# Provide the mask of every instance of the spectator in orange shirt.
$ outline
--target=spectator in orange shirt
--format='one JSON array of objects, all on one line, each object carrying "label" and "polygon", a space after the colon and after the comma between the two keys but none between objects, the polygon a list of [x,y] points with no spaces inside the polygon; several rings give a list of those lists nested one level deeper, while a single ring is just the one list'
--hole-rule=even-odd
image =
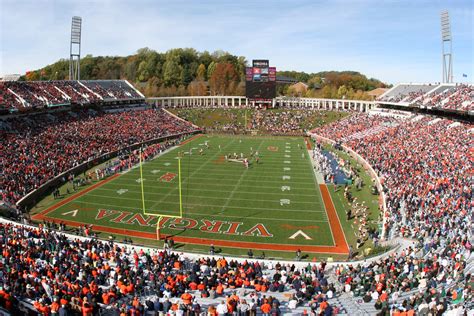
[{"label": "spectator in orange shirt", "polygon": [[264,316],[269,316],[270,314],[271,309],[272,309],[271,305],[267,302],[263,303],[265,304],[262,304],[260,308]]},{"label": "spectator in orange shirt", "polygon": [[188,305],[190,305],[192,301],[192,295],[187,291],[189,290],[185,290],[185,294],[184,292],[181,296],[181,298],[183,302],[183,304]]}]

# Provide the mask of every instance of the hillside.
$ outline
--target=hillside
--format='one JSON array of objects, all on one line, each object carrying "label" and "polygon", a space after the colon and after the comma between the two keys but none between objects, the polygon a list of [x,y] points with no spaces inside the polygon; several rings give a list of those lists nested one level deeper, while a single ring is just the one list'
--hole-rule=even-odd
[{"label": "hillside", "polygon": [[[126,79],[132,83],[147,96],[196,95],[243,95],[245,88],[245,68],[249,63],[244,56],[237,56],[223,51],[207,52],[199,52],[192,48],[182,48],[172,49],[162,53],[146,48],[141,48],[135,54],[128,56],[101,56],[95,57],[88,55],[81,59],[81,79],[85,80],[102,79]],[[334,71],[327,71],[315,73],[310,73],[291,71],[279,71],[276,75],[290,77],[308,84],[308,90],[299,96],[335,98],[346,98],[367,99],[368,97],[364,92],[387,85],[373,78],[368,79],[365,75],[351,71],[338,72]],[[68,78],[68,60],[62,59],[57,62],[40,69],[28,72],[20,79],[25,80],[63,80]],[[279,85],[278,90],[278,95],[297,95],[288,85]]]}]

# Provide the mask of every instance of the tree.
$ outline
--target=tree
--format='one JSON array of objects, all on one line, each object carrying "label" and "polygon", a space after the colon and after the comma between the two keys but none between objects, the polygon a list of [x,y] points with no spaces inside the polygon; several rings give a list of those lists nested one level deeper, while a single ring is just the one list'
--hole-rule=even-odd
[{"label": "tree", "polygon": [[206,69],[205,65],[201,63],[198,68],[197,70],[196,77],[197,80],[205,81],[206,79]]},{"label": "tree", "polygon": [[[81,78],[89,80],[100,79],[127,79],[149,95],[172,95],[177,93],[202,94],[208,94],[208,84],[213,94],[244,94],[245,86],[245,68],[248,64],[245,57],[231,54],[222,50],[216,51],[212,54],[207,51],[199,52],[192,48],[184,48],[170,49],[162,54],[146,47],[138,49],[135,54],[123,57],[109,56],[97,56],[87,55],[81,61]],[[366,98],[365,91],[386,85],[378,80],[353,71],[326,71],[315,73],[310,73],[294,71],[279,71],[278,75],[290,77],[308,84],[309,89],[306,93],[307,96],[336,98],[341,96]],[[41,69],[30,71],[28,75],[22,76],[20,80],[61,80],[68,79],[69,67],[69,60],[62,59]],[[277,85],[278,95],[288,95],[288,85]],[[219,64],[219,72],[213,76]],[[341,86],[346,86],[340,90]]]},{"label": "tree", "polygon": [[181,75],[182,68],[178,63],[176,59],[171,57],[172,58],[167,59],[163,66],[163,81],[167,87],[174,85],[175,86],[179,84],[181,79],[182,73]]},{"label": "tree", "polygon": [[207,87],[206,83],[202,80],[193,80],[188,86],[188,95],[195,96],[203,96],[207,95]]},{"label": "tree", "polygon": [[346,86],[345,85],[341,85],[343,86],[340,86],[337,92],[337,97],[341,99],[344,99],[348,97],[347,94],[348,90]]},{"label": "tree", "polygon": [[181,74],[181,83],[186,86],[193,80],[192,74],[188,65],[186,65],[182,67]]},{"label": "tree", "polygon": [[214,72],[216,67],[216,64],[213,60],[209,65],[207,69],[207,77],[209,80],[212,76],[213,72]]},{"label": "tree", "polygon": [[209,85],[212,93],[216,95],[222,95],[231,94],[235,88],[239,80],[239,77],[233,65],[229,63],[218,63],[215,68],[213,73],[209,80]]}]

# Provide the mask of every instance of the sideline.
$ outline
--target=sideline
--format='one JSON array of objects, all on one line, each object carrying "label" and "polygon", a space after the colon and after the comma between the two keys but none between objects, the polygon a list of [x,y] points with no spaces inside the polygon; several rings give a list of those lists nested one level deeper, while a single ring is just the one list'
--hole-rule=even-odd
[{"label": "sideline", "polygon": [[[204,257],[215,258],[216,260],[224,257],[230,261],[233,260],[241,263],[246,262],[258,262],[266,264],[272,264],[273,266],[277,263],[284,265],[289,264],[293,264],[298,268],[304,268],[308,266],[308,264],[313,265],[317,265],[320,261],[313,262],[311,261],[303,261],[271,259],[262,259],[254,258],[250,259],[244,256],[239,257],[233,256],[212,255],[201,253],[193,253],[178,251],[173,251],[174,253],[178,253],[184,255],[190,259],[199,259]],[[384,253],[366,259],[355,261],[339,261],[327,262],[328,269],[342,264],[360,265],[366,265],[391,255],[402,253],[405,249],[414,245],[416,241],[404,238],[397,238],[391,241],[395,246],[394,248]],[[156,251],[162,251],[165,249],[158,247],[149,247],[137,245],[124,244],[119,242],[115,242],[113,243],[129,250],[134,250],[138,251],[141,250],[153,252]],[[28,225],[13,221],[0,217],[0,223],[15,225],[32,228],[39,228],[36,226]],[[57,233],[63,234],[70,239],[90,240],[94,239],[92,238],[75,235],[70,233],[57,231]],[[103,242],[108,242],[104,239],[98,239]]]},{"label": "sideline", "polygon": [[122,175],[119,173],[117,173],[103,180],[102,180],[79,192],[70,196],[55,204],[47,208],[39,213],[32,216],[33,221],[34,220],[42,220],[47,218],[46,215],[51,212],[68,203],[74,200],[95,189],[102,186],[111,181]]}]

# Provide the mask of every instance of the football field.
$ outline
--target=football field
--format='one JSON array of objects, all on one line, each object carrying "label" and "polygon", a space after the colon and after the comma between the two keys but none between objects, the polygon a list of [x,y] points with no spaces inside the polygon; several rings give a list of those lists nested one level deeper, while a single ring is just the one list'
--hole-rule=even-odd
[{"label": "football field", "polygon": [[[299,249],[306,252],[343,254],[347,253],[347,243],[326,185],[318,184],[304,137],[206,136],[200,135],[148,161],[126,172],[112,176],[58,202],[35,216],[37,220],[45,219],[65,222],[69,225],[93,224],[96,232],[147,239],[157,239],[156,227],[160,217],[160,236],[170,236],[178,243],[218,246],[232,248],[280,251],[295,251]],[[242,161],[242,156],[250,161],[247,169]]]}]

